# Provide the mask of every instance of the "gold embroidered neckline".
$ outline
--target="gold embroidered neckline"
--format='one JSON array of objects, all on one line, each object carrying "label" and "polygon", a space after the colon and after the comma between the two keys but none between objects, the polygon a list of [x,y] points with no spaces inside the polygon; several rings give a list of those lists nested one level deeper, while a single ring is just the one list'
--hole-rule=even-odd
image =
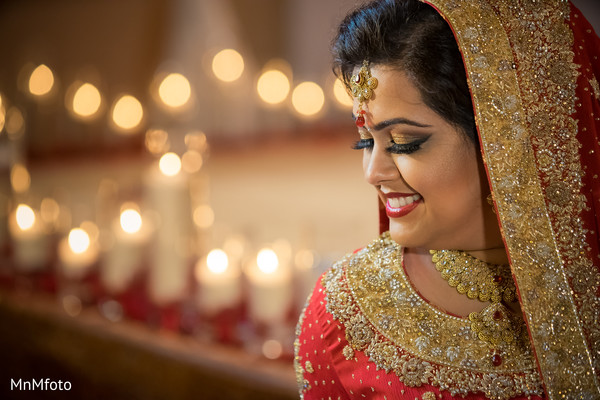
[{"label": "gold embroidered neckline", "polygon": [[[517,394],[541,394],[541,386],[533,361],[530,349],[526,343],[501,344],[500,351],[504,361],[500,366],[493,366],[489,345],[475,338],[467,319],[446,314],[421,298],[409,282],[401,266],[402,249],[385,233],[367,247],[337,263],[322,279],[327,295],[327,310],[345,326],[347,339],[353,350],[363,351],[378,368],[394,372],[407,386],[419,386],[424,383],[436,385],[455,394],[464,394],[482,391],[492,398],[509,398]],[[354,351],[344,351],[345,356],[350,360],[354,357]]]}]

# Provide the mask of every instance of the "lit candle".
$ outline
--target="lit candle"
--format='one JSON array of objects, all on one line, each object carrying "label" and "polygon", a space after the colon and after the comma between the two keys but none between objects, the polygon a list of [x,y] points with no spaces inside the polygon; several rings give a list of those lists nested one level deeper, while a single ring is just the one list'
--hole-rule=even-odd
[{"label": "lit candle", "polygon": [[120,217],[113,222],[113,232],[115,240],[114,244],[108,252],[101,268],[101,279],[104,286],[110,293],[120,293],[125,290],[140,270],[142,266],[142,261],[143,251],[151,233],[151,229],[147,220],[145,222],[135,204],[133,204],[123,207]]},{"label": "lit candle", "polygon": [[223,310],[234,307],[239,304],[241,297],[241,287],[240,270],[237,263],[235,264],[231,263],[226,253],[220,249],[214,249],[204,258],[198,261],[195,268],[195,275],[198,283],[197,304],[201,312],[206,315],[214,315]]},{"label": "lit candle", "polygon": [[191,215],[190,199],[187,176],[181,171],[181,161],[175,153],[167,153],[161,157],[158,164],[153,165],[146,176],[146,191],[147,201],[150,207],[157,212],[160,220],[154,235],[154,241],[151,248],[149,279],[149,294],[155,303],[162,306],[182,300],[186,293],[189,273],[189,250]]},{"label": "lit candle", "polygon": [[41,222],[36,212],[30,206],[21,203],[12,214],[9,220],[9,230],[14,243],[14,253],[16,268],[23,272],[31,272],[43,268],[48,259],[49,243],[48,239]]},{"label": "lit candle", "polygon": [[96,241],[92,241],[89,235],[84,229],[78,228],[74,228],[69,232],[68,236],[64,238],[59,242],[58,251],[60,262],[61,270],[65,277],[72,279],[79,279],[85,276],[89,271],[92,265],[97,261],[99,253],[99,247]]},{"label": "lit candle", "polygon": [[277,254],[271,249],[265,248],[260,251],[255,259],[248,267],[246,273],[250,284],[249,297],[249,312],[252,319],[258,322],[271,324],[275,324],[284,322],[292,302],[291,276],[289,264],[280,264]]}]

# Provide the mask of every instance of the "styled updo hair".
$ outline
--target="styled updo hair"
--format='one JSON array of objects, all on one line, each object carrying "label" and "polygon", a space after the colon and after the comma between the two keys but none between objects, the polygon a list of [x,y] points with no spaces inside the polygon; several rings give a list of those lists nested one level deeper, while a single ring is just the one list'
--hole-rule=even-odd
[{"label": "styled updo hair", "polygon": [[478,146],[478,141],[471,99],[462,58],[453,34],[448,24],[432,7],[417,0],[376,0],[360,7],[348,15],[340,25],[332,47],[334,59],[334,72],[348,87],[354,69],[361,66],[364,60],[368,60],[371,65],[385,65],[404,71],[419,90],[425,104],[450,123],[458,128]]}]

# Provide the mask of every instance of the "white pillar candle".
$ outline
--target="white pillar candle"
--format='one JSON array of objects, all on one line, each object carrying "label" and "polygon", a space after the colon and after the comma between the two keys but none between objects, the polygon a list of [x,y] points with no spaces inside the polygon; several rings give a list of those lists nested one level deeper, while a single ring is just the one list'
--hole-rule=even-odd
[{"label": "white pillar candle", "polygon": [[113,221],[112,230],[115,239],[113,245],[107,253],[101,269],[101,281],[110,293],[122,293],[128,286],[142,267],[143,253],[151,232],[149,221],[143,219],[137,208],[133,206],[130,208],[125,208],[121,213],[119,218]]},{"label": "white pillar candle", "polygon": [[89,272],[92,265],[97,261],[99,253],[99,247],[96,241],[92,241],[86,231],[80,228],[76,228],[71,230],[68,236],[62,239],[59,243],[58,250],[61,272],[66,278],[75,280],[83,277]]},{"label": "white pillar candle", "polygon": [[145,178],[146,197],[149,207],[156,211],[159,216],[160,220],[154,235],[150,257],[149,284],[149,293],[152,300],[159,305],[164,305],[182,300],[185,294],[189,273],[189,248],[191,216],[189,191],[187,177],[181,170],[181,160],[173,153],[168,153],[162,156],[159,163],[152,165]]},{"label": "white pillar candle", "polygon": [[214,249],[204,258],[198,261],[195,268],[195,275],[198,285],[198,290],[196,299],[199,310],[206,315],[214,315],[225,309],[232,308],[239,304],[241,297],[241,275],[239,267],[237,263],[231,263],[226,253],[220,249]]},{"label": "white pillar candle", "polygon": [[280,264],[277,254],[271,249],[265,248],[260,251],[257,256],[248,266],[246,270],[246,274],[249,282],[249,313],[251,318],[255,321],[261,323],[274,324],[283,323],[291,306],[293,295],[290,268],[289,264]]},{"label": "white pillar candle", "polygon": [[39,270],[44,267],[48,260],[49,246],[49,241],[43,226],[37,213],[30,207],[21,203],[11,215],[9,221],[9,229],[14,246],[14,257],[17,270],[23,272],[30,272]]}]

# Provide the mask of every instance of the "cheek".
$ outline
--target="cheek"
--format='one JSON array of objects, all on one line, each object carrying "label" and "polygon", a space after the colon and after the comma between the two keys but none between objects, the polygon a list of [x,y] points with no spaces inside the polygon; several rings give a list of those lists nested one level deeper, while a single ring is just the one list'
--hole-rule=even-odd
[{"label": "cheek", "polygon": [[415,160],[396,158],[396,165],[407,185],[423,196],[426,202],[439,204],[445,208],[450,208],[460,206],[456,203],[471,203],[478,200],[481,196],[481,176],[475,156],[471,155],[456,158],[444,157],[429,158],[426,162],[419,162]]}]

